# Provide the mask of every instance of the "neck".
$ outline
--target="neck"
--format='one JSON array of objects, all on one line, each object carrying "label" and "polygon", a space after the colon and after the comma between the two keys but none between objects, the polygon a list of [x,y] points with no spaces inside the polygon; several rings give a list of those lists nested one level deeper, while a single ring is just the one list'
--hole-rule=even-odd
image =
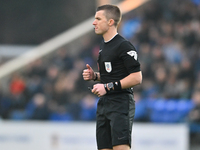
[{"label": "neck", "polygon": [[105,34],[103,34],[104,41],[107,42],[105,41],[110,41],[117,33],[117,29],[115,28],[112,29],[111,27]]},{"label": "neck", "polygon": [[107,41],[103,41],[106,43],[107,43],[113,39],[118,33],[117,32],[114,36]]}]

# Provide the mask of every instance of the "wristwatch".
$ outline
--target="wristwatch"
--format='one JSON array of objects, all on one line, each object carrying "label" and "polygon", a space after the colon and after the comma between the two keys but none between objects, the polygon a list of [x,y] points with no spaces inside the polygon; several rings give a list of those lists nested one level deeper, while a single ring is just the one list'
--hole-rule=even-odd
[{"label": "wristwatch", "polygon": [[112,91],[114,86],[113,82],[109,82],[111,83],[108,83],[108,87],[110,90],[111,91]]},{"label": "wristwatch", "polygon": [[104,84],[104,87],[107,93],[109,92],[107,88],[107,84]]}]

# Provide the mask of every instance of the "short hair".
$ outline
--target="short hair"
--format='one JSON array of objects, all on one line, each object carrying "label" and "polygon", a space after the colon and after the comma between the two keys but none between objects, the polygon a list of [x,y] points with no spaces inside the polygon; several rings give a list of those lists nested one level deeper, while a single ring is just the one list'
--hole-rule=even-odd
[{"label": "short hair", "polygon": [[111,19],[113,19],[115,23],[113,24],[117,27],[119,23],[121,20],[121,12],[120,10],[117,6],[113,5],[107,4],[105,5],[99,6],[96,11],[105,10],[105,15],[108,20]]}]

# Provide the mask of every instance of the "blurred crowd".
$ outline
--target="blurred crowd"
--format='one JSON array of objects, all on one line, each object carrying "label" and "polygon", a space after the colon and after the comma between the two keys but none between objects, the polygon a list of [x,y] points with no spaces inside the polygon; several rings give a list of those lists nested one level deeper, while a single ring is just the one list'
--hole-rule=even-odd
[{"label": "blurred crowd", "polygon": [[[197,0],[171,0],[159,2],[157,1],[150,2],[130,12],[124,16],[119,28],[119,33],[132,42],[138,52],[143,74],[143,83],[134,88],[136,107],[135,121],[146,122],[180,122],[185,121],[189,122],[200,123],[200,20],[200,2]],[[0,91],[0,118],[4,119],[21,120],[40,120],[63,121],[81,120],[86,121],[91,121],[95,120],[96,105],[99,98],[90,93],[87,87],[92,87],[93,81],[84,81],[82,77],[82,71],[87,63],[91,65],[96,72],[97,70],[96,59],[97,59],[101,37],[92,35],[89,35],[83,38],[79,49],[74,49],[75,53],[69,53],[69,47],[65,46],[59,49],[53,54],[35,61],[28,65],[21,71],[16,72],[11,75],[8,81],[8,88]]]},{"label": "blurred crowd", "polygon": [[[134,92],[138,95],[136,101],[143,106],[144,100],[172,100],[193,101],[195,105],[199,105],[200,101],[193,100],[195,93],[200,92],[200,20],[200,8],[199,1],[185,0],[184,1],[176,0],[174,1],[164,1],[160,3],[155,2],[151,2],[132,14],[128,14],[125,22],[123,22],[121,30],[122,34],[133,43],[138,51],[143,75],[143,84]],[[192,108],[192,104],[187,106]],[[163,104],[163,107],[168,106]],[[149,117],[145,114],[146,117]]]},{"label": "blurred crowd", "polygon": [[87,87],[92,86],[92,82],[83,82],[82,76],[82,72],[85,67],[85,63],[89,63],[94,66],[94,70],[96,67],[95,61],[98,54],[98,48],[95,44],[96,39],[92,41],[93,47],[89,44],[91,41],[89,42],[84,38],[83,42],[84,46],[81,42],[81,50],[77,56],[73,56],[68,50],[68,46],[65,46],[59,49],[54,53],[45,58],[38,59],[25,67],[23,70],[13,73],[10,77],[8,81],[8,86],[7,90],[1,88],[0,99],[0,116],[2,119],[23,120],[42,120],[61,121],[84,120],[95,120],[96,103],[98,99],[92,94],[90,92]]}]

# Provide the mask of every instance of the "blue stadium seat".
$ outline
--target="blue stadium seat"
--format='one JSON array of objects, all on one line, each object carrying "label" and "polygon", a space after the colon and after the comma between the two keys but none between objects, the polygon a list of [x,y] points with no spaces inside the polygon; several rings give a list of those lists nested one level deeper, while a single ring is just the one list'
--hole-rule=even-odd
[{"label": "blue stadium seat", "polygon": [[151,107],[146,108],[149,109],[149,115],[150,121],[158,123],[176,123],[184,121],[189,112],[193,107],[193,104],[191,100],[177,100],[175,99],[167,100],[161,99],[163,100],[154,100],[154,101],[151,105],[147,105]]}]

